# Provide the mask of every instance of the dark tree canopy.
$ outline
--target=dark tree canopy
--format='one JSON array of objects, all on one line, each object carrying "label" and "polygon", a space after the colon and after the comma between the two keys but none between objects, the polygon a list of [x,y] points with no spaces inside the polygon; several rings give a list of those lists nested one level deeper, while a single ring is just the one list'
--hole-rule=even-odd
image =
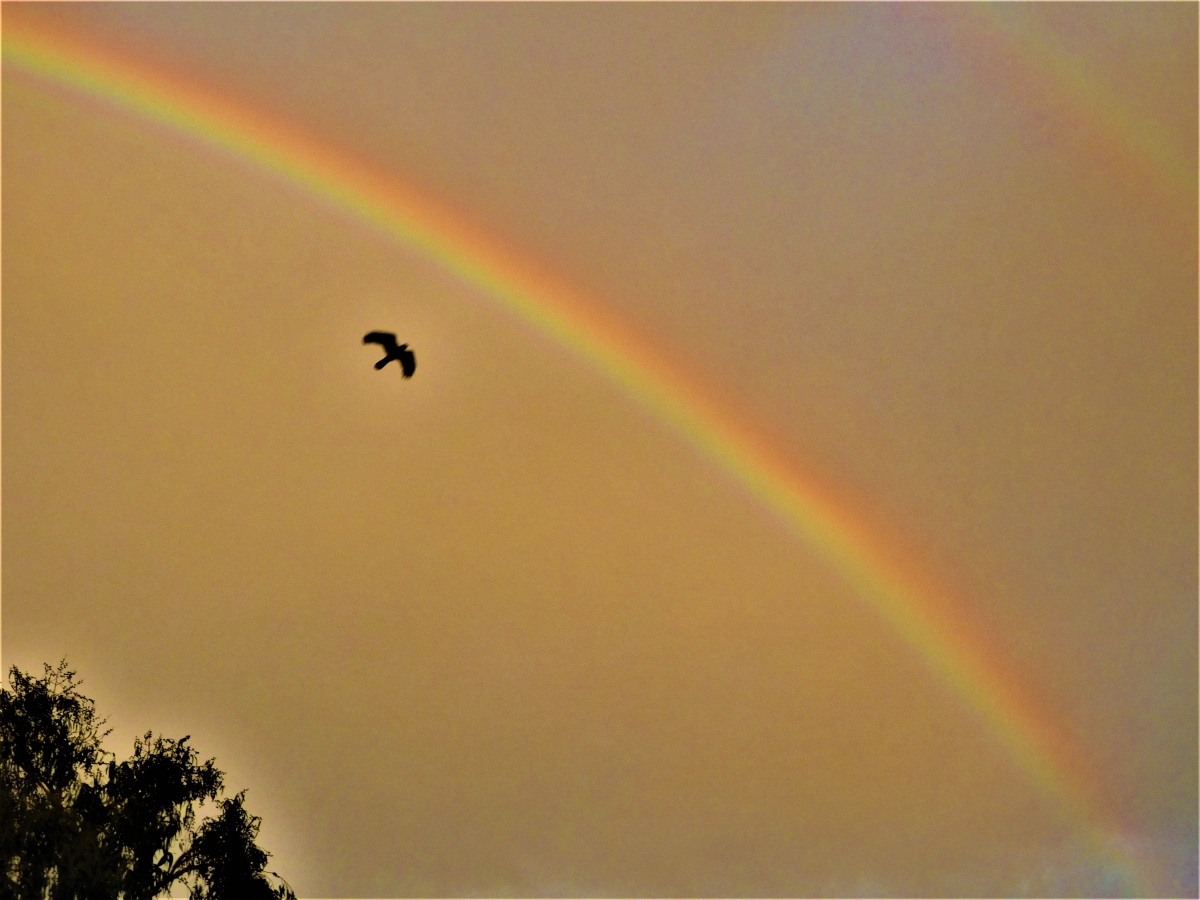
[{"label": "dark tree canopy", "polygon": [[[265,873],[269,855],[255,844],[261,820],[245,811],[244,792],[223,800],[223,776],[211,759],[202,763],[186,737],[174,740],[147,734],[135,742],[133,755],[122,763],[101,748],[105,733],[92,701],[78,692],[79,683],[64,661],[38,679],[13,667],[10,671],[11,689],[0,689],[0,900],[147,900],[185,889],[192,900],[294,900],[294,892],[274,873]],[[216,813],[197,822],[197,814],[207,802]]]}]

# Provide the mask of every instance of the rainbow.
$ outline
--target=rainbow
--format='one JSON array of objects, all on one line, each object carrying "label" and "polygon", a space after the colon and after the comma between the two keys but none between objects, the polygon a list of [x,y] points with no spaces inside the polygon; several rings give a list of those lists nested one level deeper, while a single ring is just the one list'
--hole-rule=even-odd
[{"label": "rainbow", "polygon": [[306,134],[294,126],[209,89],[64,33],[39,26],[5,8],[3,66],[92,97],[257,165],[367,223],[437,263],[603,373],[782,518],[802,541],[822,555],[986,724],[1027,775],[1075,826],[1094,842],[1097,852],[1135,894],[1137,862],[1115,848],[1120,824],[1103,801],[1090,765],[1062,727],[1047,714],[934,584],[858,513],[810,474],[799,470],[760,433],[733,413],[636,334],[566,284],[532,266],[477,230],[463,217],[386,172]]},{"label": "rainbow", "polygon": [[1174,212],[1168,227],[1176,229],[1178,238],[1189,239],[1182,232],[1194,232],[1194,201],[1198,189],[1195,161],[1189,158],[1166,127],[1149,116],[1135,114],[1106,87],[1107,76],[1079,54],[1065,52],[1051,36],[1031,26],[1031,18],[1007,5],[990,3],[967,6],[957,37],[972,58],[967,65],[993,71],[1028,104],[1042,106],[1049,120],[1056,120],[1059,133],[1088,143],[1093,159],[1104,162],[1104,177],[1131,181],[1136,189],[1148,188]]}]

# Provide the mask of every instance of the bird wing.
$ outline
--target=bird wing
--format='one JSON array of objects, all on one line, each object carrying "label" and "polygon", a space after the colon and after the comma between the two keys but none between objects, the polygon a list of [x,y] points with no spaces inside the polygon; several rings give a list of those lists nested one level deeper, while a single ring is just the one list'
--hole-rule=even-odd
[{"label": "bird wing", "polygon": [[388,353],[392,353],[397,349],[396,337],[394,333],[390,333],[377,331],[373,331],[365,335],[363,339],[363,344],[374,343],[381,344]]},{"label": "bird wing", "polygon": [[416,365],[415,353],[405,348],[401,353],[401,358],[400,360],[403,372],[405,378],[411,377],[415,371]]}]

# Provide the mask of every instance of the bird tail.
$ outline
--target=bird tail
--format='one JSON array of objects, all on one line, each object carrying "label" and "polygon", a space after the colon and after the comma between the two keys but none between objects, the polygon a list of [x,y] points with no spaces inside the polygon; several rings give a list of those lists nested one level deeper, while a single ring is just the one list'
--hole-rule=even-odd
[{"label": "bird tail", "polygon": [[375,363],[375,369],[380,370],[394,357],[388,356]]}]

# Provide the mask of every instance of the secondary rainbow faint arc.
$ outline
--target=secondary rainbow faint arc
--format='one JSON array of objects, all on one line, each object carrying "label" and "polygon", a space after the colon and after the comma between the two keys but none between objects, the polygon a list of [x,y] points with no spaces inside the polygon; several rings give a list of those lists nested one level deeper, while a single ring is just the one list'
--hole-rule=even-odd
[{"label": "secondary rainbow faint arc", "polygon": [[1012,65],[1027,76],[1032,76],[1038,89],[1053,97],[1074,114],[1072,120],[1059,123],[1063,131],[1076,131],[1081,124],[1091,133],[1103,136],[1137,164],[1138,168],[1162,194],[1176,203],[1190,204],[1196,192],[1196,168],[1164,125],[1150,116],[1135,114],[1104,87],[1105,74],[1081,54],[1065,52],[1030,24],[1027,17],[1015,13],[1009,4],[980,3],[967,5],[977,30],[964,40],[970,51],[1013,56]]},{"label": "secondary rainbow faint arc", "polygon": [[[793,467],[759,435],[673,368],[638,336],[561,283],[527,265],[438,204],[388,174],[301,133],[298,129],[210,90],[64,34],[43,31],[6,14],[3,35],[3,61],[30,73],[95,97],[242,157],[354,214],[443,266],[594,366],[730,474],[763,503],[781,515],[806,543],[820,552],[986,722],[1033,781],[1080,823],[1100,847],[1120,829],[1100,798],[1090,767],[1067,736],[1035,703],[984,644],[908,563],[882,544],[847,507],[812,478]],[[1131,862],[1113,858],[1128,878],[1133,876]]]}]

